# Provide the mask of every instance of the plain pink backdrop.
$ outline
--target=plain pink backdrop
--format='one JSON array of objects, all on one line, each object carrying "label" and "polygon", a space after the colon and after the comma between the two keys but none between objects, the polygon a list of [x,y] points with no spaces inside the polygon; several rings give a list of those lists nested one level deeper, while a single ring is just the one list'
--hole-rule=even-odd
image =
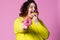
[{"label": "plain pink backdrop", "polygon": [[[60,40],[60,0],[35,0],[37,4],[39,13],[39,17],[42,21],[43,19],[43,21],[50,32],[50,36],[48,40]],[[18,17],[20,11],[19,10],[21,6],[23,3],[24,2],[27,0],[0,0],[0,40],[15,40],[15,36],[13,32],[14,27],[13,26],[14,22],[13,24],[14,20]]]}]

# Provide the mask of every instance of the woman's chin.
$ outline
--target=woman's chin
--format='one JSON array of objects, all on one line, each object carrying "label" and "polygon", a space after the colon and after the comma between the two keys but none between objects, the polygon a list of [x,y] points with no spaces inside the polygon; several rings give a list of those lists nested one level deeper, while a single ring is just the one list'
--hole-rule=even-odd
[{"label": "woman's chin", "polygon": [[33,16],[29,16],[29,18],[33,18]]}]

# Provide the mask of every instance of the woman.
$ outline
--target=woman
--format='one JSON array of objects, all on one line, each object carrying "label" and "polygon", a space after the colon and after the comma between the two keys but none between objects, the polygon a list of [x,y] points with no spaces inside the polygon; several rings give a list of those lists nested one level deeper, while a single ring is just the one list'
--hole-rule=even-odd
[{"label": "woman", "polygon": [[22,6],[20,10],[21,12],[19,15],[18,19],[17,17],[16,20],[14,22],[14,33],[16,37],[16,40],[47,40],[49,36],[49,32],[43,23],[38,17],[39,11],[38,13],[37,6],[34,0],[29,0],[25,2]]}]

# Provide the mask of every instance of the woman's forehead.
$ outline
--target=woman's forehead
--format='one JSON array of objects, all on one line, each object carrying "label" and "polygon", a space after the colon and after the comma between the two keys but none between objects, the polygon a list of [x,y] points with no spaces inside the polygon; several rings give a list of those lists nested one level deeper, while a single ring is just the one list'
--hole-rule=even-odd
[{"label": "woman's forehead", "polygon": [[35,4],[33,3],[31,3],[30,6],[35,6]]}]

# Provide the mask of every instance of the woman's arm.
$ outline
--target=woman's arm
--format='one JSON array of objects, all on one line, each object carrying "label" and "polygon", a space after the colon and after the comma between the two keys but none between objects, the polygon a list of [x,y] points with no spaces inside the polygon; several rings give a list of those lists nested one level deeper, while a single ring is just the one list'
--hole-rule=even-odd
[{"label": "woman's arm", "polygon": [[41,29],[40,27],[41,31],[41,34],[40,31],[38,28],[40,34],[44,39],[48,39],[50,33],[42,21],[43,20],[38,19],[39,21],[38,26],[41,22]]},{"label": "woman's arm", "polygon": [[24,26],[25,28],[28,27],[24,25],[22,21],[24,20],[21,18],[17,18],[14,22],[14,31],[15,35],[17,33],[22,33],[27,31],[28,30],[23,30]]},{"label": "woman's arm", "polygon": [[44,39],[47,39],[49,36],[49,32],[45,25],[44,24],[40,19],[38,19],[38,23],[35,23],[33,19],[33,25],[32,23],[33,29],[32,30],[36,32],[38,34]]}]

